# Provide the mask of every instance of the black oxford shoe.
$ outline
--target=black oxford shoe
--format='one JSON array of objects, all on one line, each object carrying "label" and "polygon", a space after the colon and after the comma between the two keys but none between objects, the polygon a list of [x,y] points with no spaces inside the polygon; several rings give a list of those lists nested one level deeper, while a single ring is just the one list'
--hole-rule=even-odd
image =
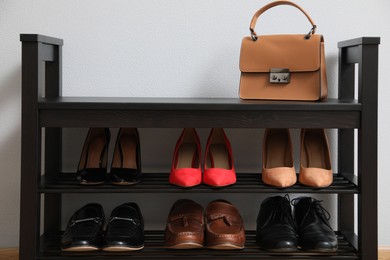
[{"label": "black oxford shoe", "polygon": [[321,206],[321,201],[308,197],[301,197],[293,200],[293,204],[295,207],[295,219],[298,229],[299,245],[303,250],[319,252],[334,252],[337,250],[338,246],[337,238],[328,221],[330,217],[329,213]]},{"label": "black oxford shoe", "polygon": [[139,208],[137,204],[133,203],[127,203],[119,206],[114,209],[111,214],[108,224],[105,237],[106,242],[102,249],[105,251],[130,251],[139,250],[144,247],[144,222]]},{"label": "black oxford shoe", "polygon": [[104,215],[103,209],[101,205],[96,203],[91,203],[86,205],[74,213],[69,222],[65,231],[62,236],[61,242],[62,248],[61,246],[62,251],[93,251],[98,250],[101,248],[103,240]]},{"label": "black oxford shoe", "polygon": [[261,248],[271,251],[280,252],[297,251],[298,239],[292,214],[289,197],[287,195],[283,197],[279,196],[266,198],[261,205],[257,220],[257,227],[256,234],[257,242]]}]

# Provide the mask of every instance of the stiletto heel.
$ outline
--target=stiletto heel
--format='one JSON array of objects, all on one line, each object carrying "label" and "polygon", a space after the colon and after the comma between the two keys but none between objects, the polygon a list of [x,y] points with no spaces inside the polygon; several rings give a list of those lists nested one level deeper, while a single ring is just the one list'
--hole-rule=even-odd
[{"label": "stiletto heel", "polygon": [[138,130],[135,128],[121,128],[118,133],[111,167],[110,176],[111,183],[117,185],[132,185],[138,183],[141,179],[142,176],[141,163],[140,142]]},{"label": "stiletto heel", "polygon": [[293,158],[292,145],[290,133],[288,129],[266,129],[264,134],[262,154],[263,154],[262,161],[263,159],[262,174],[262,178],[263,182],[269,185],[280,187],[288,187],[294,185],[296,182],[296,175]]},{"label": "stiletto heel", "polygon": [[234,167],[234,163],[232,151],[230,143],[223,129],[221,128],[213,128],[210,133],[207,143],[204,162],[205,163],[203,181],[206,184],[213,186],[220,187],[230,185],[236,183],[236,173]]},{"label": "stiletto heel", "polygon": [[173,157],[172,165],[169,178],[169,183],[183,187],[191,187],[200,184],[202,180],[201,165],[201,152],[200,141],[198,136],[194,128],[184,128],[176,144]]},{"label": "stiletto heel", "polygon": [[76,177],[80,184],[87,185],[95,185],[104,183],[106,179],[107,171],[108,146],[110,137],[110,133],[108,128],[90,128],[84,143],[79,163],[77,172]]},{"label": "stiletto heel", "polygon": [[331,163],[330,156],[329,146],[327,138],[324,129],[301,129],[301,162],[300,167],[299,182],[305,185],[315,187],[326,187],[330,185],[333,181],[333,176]]}]

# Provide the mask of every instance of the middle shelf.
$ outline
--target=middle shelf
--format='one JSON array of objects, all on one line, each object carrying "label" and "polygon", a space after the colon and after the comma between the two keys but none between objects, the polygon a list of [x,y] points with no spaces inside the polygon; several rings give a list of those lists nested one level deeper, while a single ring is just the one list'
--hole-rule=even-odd
[{"label": "middle shelf", "polygon": [[298,183],[291,187],[280,189],[264,184],[261,179],[261,174],[255,173],[237,173],[237,183],[233,185],[221,188],[215,188],[203,184],[190,188],[182,188],[169,184],[169,173],[144,173],[141,182],[135,185],[129,186],[116,186],[108,183],[100,185],[90,186],[78,184],[74,173],[61,173],[53,176],[45,175],[41,176],[41,183],[38,190],[41,193],[189,193],[278,193],[335,193],[339,194],[346,193],[355,194],[359,193],[359,188],[353,178],[348,178],[344,175],[339,173],[333,175],[333,182],[331,186],[324,188],[315,188],[302,185]]}]

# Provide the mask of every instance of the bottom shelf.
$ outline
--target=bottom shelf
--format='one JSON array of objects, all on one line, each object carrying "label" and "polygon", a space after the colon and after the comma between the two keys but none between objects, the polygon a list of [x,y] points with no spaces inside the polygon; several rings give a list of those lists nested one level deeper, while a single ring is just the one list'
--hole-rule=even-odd
[{"label": "bottom shelf", "polygon": [[163,231],[145,231],[145,247],[143,250],[130,252],[106,252],[102,251],[88,252],[62,252],[60,248],[60,233],[54,234],[46,234],[41,237],[41,252],[37,259],[102,259],[100,258],[110,259],[170,259],[174,258],[179,259],[222,259],[226,258],[233,259],[241,259],[245,258],[258,259],[267,259],[271,258],[275,260],[290,259],[351,259],[359,259],[358,253],[342,234],[338,234],[338,239],[339,247],[337,251],[333,253],[318,253],[303,251],[300,250],[292,253],[276,253],[263,250],[258,247],[255,242],[255,231],[246,231],[247,240],[245,249],[236,251],[229,251],[204,249],[188,250],[168,250],[163,247],[163,242],[164,236]]}]

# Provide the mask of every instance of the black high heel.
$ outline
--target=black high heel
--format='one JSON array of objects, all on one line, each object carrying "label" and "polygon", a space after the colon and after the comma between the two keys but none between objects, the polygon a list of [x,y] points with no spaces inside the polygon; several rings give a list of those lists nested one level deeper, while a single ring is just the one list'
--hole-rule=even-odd
[{"label": "black high heel", "polygon": [[118,133],[117,139],[112,162],[111,169],[109,177],[112,184],[119,185],[132,185],[138,183],[141,179],[142,174],[141,167],[140,142],[138,130],[135,128],[121,128]]},{"label": "black high heel", "polygon": [[107,175],[108,148],[110,137],[110,132],[108,128],[90,128],[86,137],[82,151],[79,163],[76,177],[80,184],[87,185],[95,185],[104,183],[106,181]]}]

